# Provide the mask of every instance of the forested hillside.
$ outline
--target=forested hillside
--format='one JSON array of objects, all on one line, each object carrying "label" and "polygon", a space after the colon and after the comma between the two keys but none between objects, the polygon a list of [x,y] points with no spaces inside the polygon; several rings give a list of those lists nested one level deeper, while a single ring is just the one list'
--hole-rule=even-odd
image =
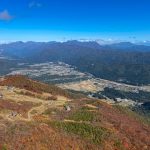
[{"label": "forested hillside", "polygon": [[102,46],[95,42],[87,42],[69,41],[64,43],[54,42],[50,42],[46,43],[42,42],[29,42],[25,43],[21,42],[0,45],[0,48],[3,49],[2,55],[7,56],[18,59],[18,61],[34,63],[52,61],[60,61],[76,66],[79,70],[91,73],[96,77],[99,77],[105,79],[132,84],[136,85],[140,85],[145,84],[145,85],[150,84],[150,47],[148,46],[137,45],[129,43],[122,43]]}]

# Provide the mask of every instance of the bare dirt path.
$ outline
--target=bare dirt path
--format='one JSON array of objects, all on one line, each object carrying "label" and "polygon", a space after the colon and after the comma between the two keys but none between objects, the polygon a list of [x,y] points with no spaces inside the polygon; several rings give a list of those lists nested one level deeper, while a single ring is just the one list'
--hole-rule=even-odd
[{"label": "bare dirt path", "polygon": [[[16,88],[15,88],[12,90],[8,90],[7,87],[3,86],[0,86],[0,92],[3,94],[4,98],[10,101],[12,101],[18,104],[18,103],[23,102],[31,102],[37,106],[33,106],[27,113],[27,118],[22,117],[19,113],[16,117],[11,117],[10,112],[11,111],[3,112],[5,113],[0,112],[0,116],[1,116],[10,121],[21,120],[27,121],[31,121],[32,120],[34,115],[39,115],[43,113],[46,109],[51,108],[55,108],[61,106],[62,106],[69,100],[65,97],[61,96],[58,95],[56,101],[50,100],[46,101],[46,100],[35,97],[25,95],[21,94],[18,93],[23,90]],[[44,93],[40,96],[47,95],[47,96],[50,94],[46,93]]]}]

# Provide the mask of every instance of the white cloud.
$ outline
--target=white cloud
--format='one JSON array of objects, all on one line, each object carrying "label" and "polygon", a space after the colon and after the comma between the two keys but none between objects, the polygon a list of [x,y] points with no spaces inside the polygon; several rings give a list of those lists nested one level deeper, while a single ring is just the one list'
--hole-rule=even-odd
[{"label": "white cloud", "polygon": [[42,4],[38,2],[33,1],[29,3],[29,8],[33,8],[34,7],[38,8],[42,7]]},{"label": "white cloud", "polygon": [[5,11],[0,12],[0,20],[8,21],[12,19],[14,17],[12,16],[11,16],[7,10],[3,10]]}]

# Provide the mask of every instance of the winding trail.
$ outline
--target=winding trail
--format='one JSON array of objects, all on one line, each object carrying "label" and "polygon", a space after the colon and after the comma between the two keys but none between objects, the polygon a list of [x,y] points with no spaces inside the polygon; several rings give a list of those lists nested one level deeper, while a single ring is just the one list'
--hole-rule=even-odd
[{"label": "winding trail", "polygon": [[[29,121],[33,120],[33,116],[42,114],[46,109],[51,108],[55,108],[61,106],[62,106],[69,100],[66,97],[57,95],[57,100],[55,101],[51,100],[47,101],[43,99],[38,98],[39,95],[36,97],[20,94],[18,94],[22,91],[26,92],[26,90],[15,88],[12,89],[14,90],[7,90],[7,86],[0,86],[0,90],[4,97],[4,99],[6,99],[12,101],[16,103],[25,102],[31,102],[38,105],[32,107],[27,113],[27,118],[25,118],[19,114],[17,116],[13,117],[10,115],[10,111],[6,112],[0,112],[0,116],[1,116],[6,119],[10,121],[14,121],[18,120]],[[51,94],[47,93],[42,93],[41,97],[45,96],[49,96]],[[36,94],[35,92],[34,94]]]}]

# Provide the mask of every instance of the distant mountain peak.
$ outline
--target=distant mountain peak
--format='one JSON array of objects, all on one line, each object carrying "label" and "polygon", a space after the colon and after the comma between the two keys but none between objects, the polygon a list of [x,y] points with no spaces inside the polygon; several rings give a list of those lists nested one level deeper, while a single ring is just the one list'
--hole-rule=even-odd
[{"label": "distant mountain peak", "polygon": [[126,47],[127,48],[133,46],[134,46],[136,45],[130,42],[121,42],[117,43],[111,44],[113,46],[122,47]]}]

